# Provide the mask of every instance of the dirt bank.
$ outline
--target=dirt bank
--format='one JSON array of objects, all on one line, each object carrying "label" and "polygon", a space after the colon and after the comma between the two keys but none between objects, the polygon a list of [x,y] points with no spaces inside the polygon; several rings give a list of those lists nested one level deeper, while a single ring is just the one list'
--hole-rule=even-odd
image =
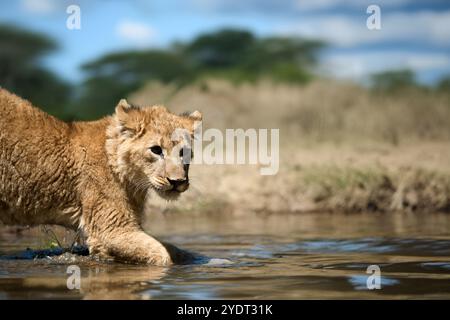
[{"label": "dirt bank", "polygon": [[389,94],[373,92],[355,85],[331,82],[314,82],[306,86],[283,85],[266,82],[236,86],[219,80],[208,80],[177,90],[173,87],[152,83],[130,96],[130,100],[140,105],[162,103],[177,112],[198,109],[204,112],[204,128],[276,128],[280,129],[280,167],[278,175],[261,177],[258,166],[202,165],[192,166],[192,189],[176,203],[167,203],[153,198],[151,202],[151,209],[161,211],[224,212],[244,213],[250,211],[292,212],[327,211],[359,212],[364,211],[450,211],[450,94],[413,90]]}]

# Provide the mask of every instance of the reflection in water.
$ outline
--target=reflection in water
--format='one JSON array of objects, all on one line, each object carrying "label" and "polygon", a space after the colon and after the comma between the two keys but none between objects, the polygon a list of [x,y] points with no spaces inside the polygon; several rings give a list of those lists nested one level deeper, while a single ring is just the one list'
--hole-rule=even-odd
[{"label": "reflection in water", "polygon": [[[2,293],[2,298],[14,299],[19,298],[74,298],[97,299],[109,299],[152,298],[148,294],[137,296],[134,292],[146,287],[151,282],[161,280],[165,275],[168,268],[117,264],[95,263],[89,263],[77,261],[64,264],[54,264],[50,259],[39,261],[2,261],[2,270],[0,274],[0,289]],[[81,290],[68,290],[67,285],[67,266],[72,264],[80,265],[81,273]]]},{"label": "reflection in water", "polygon": [[[23,298],[116,299],[165,299],[169,298],[190,299],[230,298],[237,299],[360,298],[450,298],[450,215],[398,215],[394,214],[376,215],[341,215],[337,214],[281,215],[248,215],[244,217],[171,215],[152,217],[145,227],[164,240],[211,257],[198,264],[166,268],[97,262],[90,258],[70,255],[33,260],[0,259],[0,299]],[[39,232],[28,230],[20,234],[1,232],[0,254],[4,257],[39,243]],[[67,265],[75,264],[81,267],[81,290],[69,290],[66,285]],[[367,267],[374,264],[381,268],[381,290],[367,290]]]}]

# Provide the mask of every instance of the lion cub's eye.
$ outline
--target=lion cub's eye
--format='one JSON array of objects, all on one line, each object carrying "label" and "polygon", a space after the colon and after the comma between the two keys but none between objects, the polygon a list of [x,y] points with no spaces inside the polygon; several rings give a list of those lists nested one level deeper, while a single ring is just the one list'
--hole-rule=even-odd
[{"label": "lion cub's eye", "polygon": [[[191,149],[190,148],[186,148],[186,151],[187,151],[190,156],[190,158],[193,158],[193,153]],[[182,159],[184,155],[184,150],[185,148],[181,148],[183,149],[180,149],[179,155]]]},{"label": "lion cub's eye", "polygon": [[162,155],[163,152],[161,147],[159,146],[154,146],[150,147],[151,152],[157,155]]}]

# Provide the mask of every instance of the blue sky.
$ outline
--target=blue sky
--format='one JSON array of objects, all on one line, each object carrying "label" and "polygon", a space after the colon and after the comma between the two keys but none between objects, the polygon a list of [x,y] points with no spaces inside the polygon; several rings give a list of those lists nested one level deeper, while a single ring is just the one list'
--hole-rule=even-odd
[{"label": "blue sky", "polygon": [[[444,75],[450,74],[450,0],[444,0],[233,0],[134,0],[129,1],[107,0],[0,0],[0,22],[13,24],[50,35],[60,44],[60,49],[46,59],[45,63],[63,77],[72,81],[79,81],[84,76],[78,68],[82,63],[96,58],[107,52],[128,49],[138,49],[166,47],[174,41],[188,40],[203,32],[207,32],[226,27],[246,28],[259,36],[280,35],[291,35],[326,40],[331,46],[323,53],[319,72],[340,78],[362,81],[371,73],[391,69],[409,68],[417,72],[420,82],[433,83]],[[75,3],[81,7],[81,30],[70,30],[66,29],[66,7]],[[376,3],[381,9],[381,30],[368,30],[366,26],[367,6]]]}]

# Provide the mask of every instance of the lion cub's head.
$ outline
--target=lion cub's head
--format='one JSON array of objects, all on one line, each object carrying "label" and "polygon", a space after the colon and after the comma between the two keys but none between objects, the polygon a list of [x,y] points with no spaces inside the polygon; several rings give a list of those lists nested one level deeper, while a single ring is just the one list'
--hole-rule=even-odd
[{"label": "lion cub's head", "polygon": [[181,193],[187,190],[189,186],[189,180],[188,173],[190,160],[192,156],[191,143],[194,131],[194,122],[201,121],[202,113],[195,111],[189,115],[179,116],[171,113],[163,106],[141,107],[135,107],[128,104],[125,100],[121,100],[117,106],[110,125],[107,130],[107,138],[106,147],[109,159],[109,163],[118,175],[120,180],[133,188],[135,192],[141,192],[145,193],[150,189],[156,190],[158,194],[167,199],[174,199]]}]

